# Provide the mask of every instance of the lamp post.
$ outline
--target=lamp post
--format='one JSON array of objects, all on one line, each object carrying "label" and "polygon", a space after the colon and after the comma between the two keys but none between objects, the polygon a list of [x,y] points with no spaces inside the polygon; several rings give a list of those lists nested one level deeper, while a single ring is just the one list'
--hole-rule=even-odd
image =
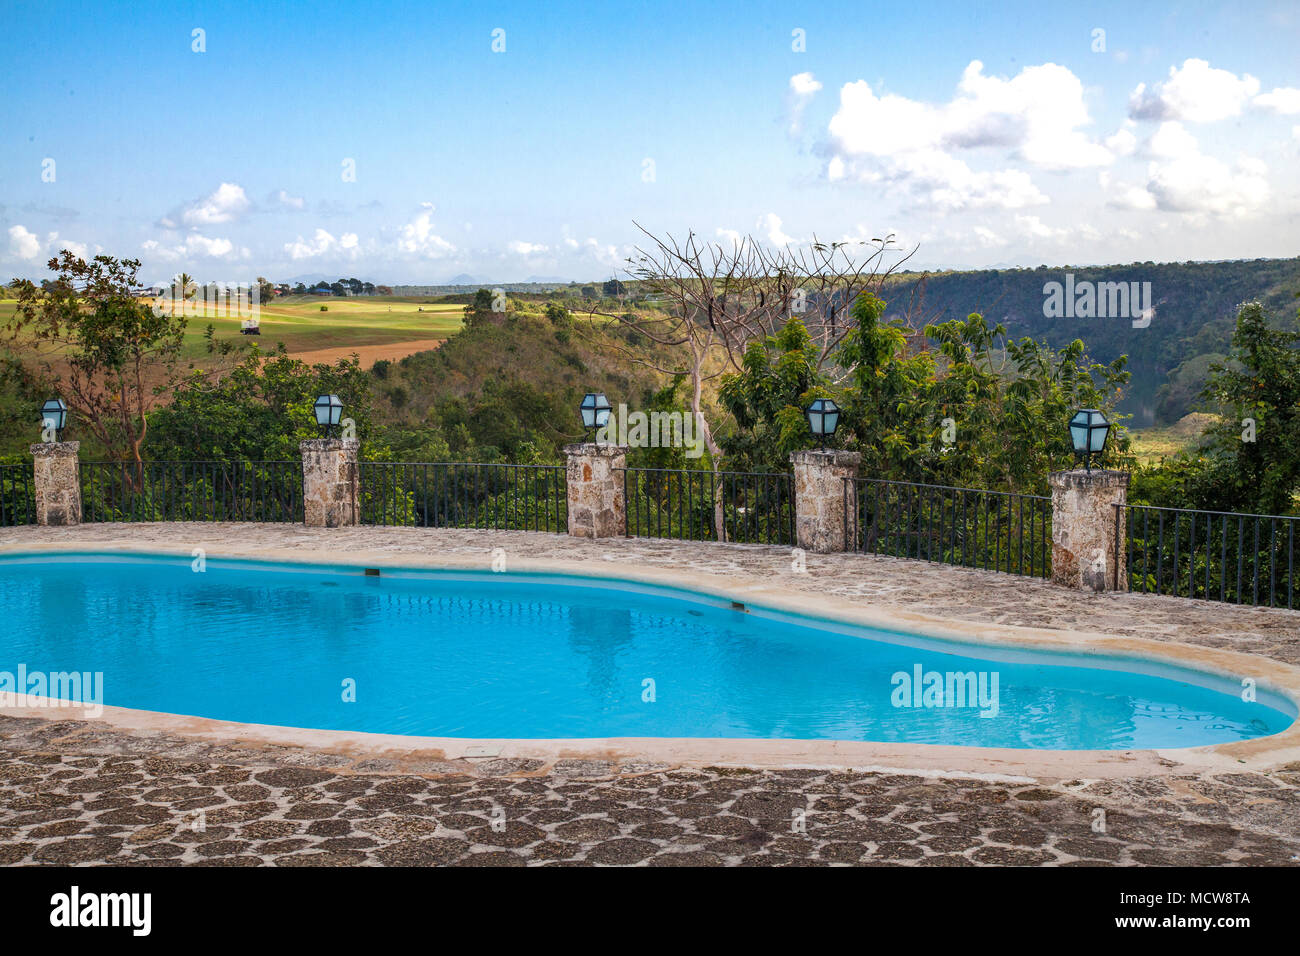
[{"label": "lamp post", "polygon": [[334,428],[339,425],[343,406],[338,396],[334,394],[320,395],[316,400],[313,407],[317,424],[321,427],[324,437],[330,437]]},{"label": "lamp post", "polygon": [[833,400],[826,398],[818,398],[813,401],[805,411],[806,417],[813,435],[818,441],[821,449],[825,449],[827,440],[833,438],[838,427],[840,415],[840,409]]},{"label": "lamp post", "polygon": [[1099,409],[1082,409],[1075,412],[1069,423],[1069,431],[1074,455],[1084,460],[1086,469],[1090,474],[1092,457],[1102,455],[1112,426]]},{"label": "lamp post", "polygon": [[66,424],[67,416],[67,407],[61,398],[56,397],[46,401],[41,408],[42,422],[43,428],[54,428],[56,441],[61,439],[61,434]]},{"label": "lamp post", "polygon": [[593,440],[595,430],[602,428],[607,425],[612,407],[603,393],[586,393],[580,405],[580,412],[584,428],[593,433]]}]

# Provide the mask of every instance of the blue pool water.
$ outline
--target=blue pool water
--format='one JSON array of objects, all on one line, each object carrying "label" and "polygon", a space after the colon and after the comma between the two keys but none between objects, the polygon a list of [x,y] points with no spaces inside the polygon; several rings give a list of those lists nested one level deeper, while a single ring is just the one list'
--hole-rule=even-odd
[{"label": "blue pool water", "polygon": [[[204,573],[193,572],[189,558],[76,555],[0,558],[0,672],[103,672],[103,704],[253,723],[417,735],[524,738],[661,737],[842,739],[1024,748],[1125,749],[1195,746],[1263,736],[1286,729],[1296,714],[1289,701],[1261,693],[1259,702],[1243,702],[1232,680],[1128,659],[1070,657],[1042,652],[999,651],[749,609],[693,593],[560,576],[388,571],[368,578],[355,568],[208,561]],[[974,674],[972,699],[962,700],[947,674]],[[905,683],[918,676],[929,697]]]}]

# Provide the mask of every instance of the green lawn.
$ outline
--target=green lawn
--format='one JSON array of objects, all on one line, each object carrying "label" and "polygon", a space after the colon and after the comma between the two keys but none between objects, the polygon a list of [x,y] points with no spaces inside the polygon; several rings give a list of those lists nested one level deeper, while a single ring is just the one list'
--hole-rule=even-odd
[{"label": "green lawn", "polygon": [[[259,342],[266,351],[283,341],[290,352],[389,344],[417,340],[444,339],[461,327],[464,307],[458,305],[430,304],[417,297],[369,297],[343,298],[323,296],[290,296],[276,299],[261,306]],[[240,334],[241,320],[237,317],[201,314],[189,316],[185,347],[185,357],[197,359],[204,355],[203,331],[208,324],[215,326],[218,338],[246,341],[250,338]],[[14,314],[16,303],[12,300],[0,300],[0,325],[5,324]],[[329,311],[320,311],[323,304]]]}]

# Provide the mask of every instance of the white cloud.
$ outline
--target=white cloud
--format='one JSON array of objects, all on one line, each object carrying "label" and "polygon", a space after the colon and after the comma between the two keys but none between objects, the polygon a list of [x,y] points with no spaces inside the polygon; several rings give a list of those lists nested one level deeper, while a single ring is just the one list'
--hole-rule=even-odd
[{"label": "white cloud", "polygon": [[[827,164],[827,177],[833,181],[845,179],[907,187],[917,199],[947,209],[990,206],[1014,209],[1048,202],[1024,170],[976,171],[954,153],[979,148],[999,148],[1034,166],[1056,170],[1111,164],[1115,156],[1110,148],[1091,139],[1079,129],[1090,123],[1082,83],[1067,68],[1051,63],[1027,67],[1012,79],[984,75],[982,62],[975,60],[965,68],[953,100],[942,104],[927,103],[892,94],[878,96],[866,81],[859,80],[841,87],[839,108],[829,123],[833,154]],[[1116,146],[1126,146],[1125,137],[1117,135]]]},{"label": "white cloud", "polygon": [[276,195],[276,199],[281,205],[297,209],[304,209],[304,198],[290,195],[285,189],[280,189]]},{"label": "white cloud", "polygon": [[584,251],[599,263],[608,266],[615,266],[624,264],[627,257],[619,252],[617,246],[607,243],[602,243],[593,237],[589,237],[583,242]]},{"label": "white cloud", "polygon": [[816,93],[823,89],[823,84],[815,79],[811,71],[792,75],[789,82],[788,105],[788,132],[792,135],[798,135],[802,130],[802,119],[804,111]]},{"label": "white cloud", "polygon": [[769,212],[759,217],[756,226],[757,231],[775,245],[780,246],[790,245],[799,241],[784,232],[782,228],[782,220],[774,213]]},{"label": "white cloud", "polygon": [[86,260],[89,256],[89,249],[87,244],[66,239],[61,240],[57,232],[52,232],[47,235],[46,247],[51,250],[57,250],[61,253],[65,249],[78,258]]},{"label": "white cloud", "polygon": [[792,76],[789,82],[791,92],[795,95],[801,97],[810,97],[823,88],[823,84],[816,80],[812,72],[804,72]]},{"label": "white cloud", "polygon": [[1156,208],[1156,198],[1143,186],[1127,186],[1122,188],[1120,192],[1110,200],[1109,204],[1118,208],[1140,211],[1148,211]]},{"label": "white cloud", "polygon": [[518,240],[512,240],[507,245],[508,250],[512,253],[525,256],[539,254],[547,251],[548,247],[543,244],[534,243]]},{"label": "white cloud", "polygon": [[1113,160],[1108,150],[1078,130],[1092,123],[1084,99],[1083,84],[1068,68],[1052,63],[1026,67],[1013,80],[983,75],[983,64],[977,60],[968,65],[959,84],[959,96],[945,108],[948,142],[962,146],[995,145],[1013,146],[1024,160],[1047,169],[1065,169],[1108,164]]},{"label": "white cloud", "polygon": [[1015,222],[1023,236],[1033,239],[1047,239],[1064,237],[1067,230],[1052,227],[1045,225],[1037,215],[1016,215]]},{"label": "white cloud", "polygon": [[309,259],[331,254],[345,254],[349,258],[354,258],[359,248],[358,236],[354,233],[346,233],[338,238],[322,228],[317,228],[311,240],[306,241],[299,235],[295,241],[284,244],[284,249],[293,260]]},{"label": "white cloud", "polygon": [[233,257],[237,251],[232,241],[225,238],[209,238],[196,233],[187,237],[184,243],[184,247],[189,254],[202,257],[219,258]]},{"label": "white cloud", "polygon": [[432,217],[435,207],[431,202],[423,202],[421,206],[421,212],[401,228],[400,237],[397,244],[400,251],[432,258],[442,258],[454,252],[455,246],[434,232]]},{"label": "white cloud", "polygon": [[89,259],[92,254],[98,254],[103,251],[102,247],[97,245],[92,250],[89,244],[61,237],[59,233],[54,231],[47,233],[44,239],[19,223],[8,228],[10,254],[21,260],[30,261],[37,259],[44,253],[57,256],[66,250],[79,259]]},{"label": "white cloud", "polygon": [[1162,124],[1146,145],[1146,151],[1152,158],[1148,166],[1146,187],[1127,187],[1112,203],[1130,209],[1157,209],[1196,216],[1240,217],[1261,207],[1269,195],[1266,165],[1258,159],[1242,156],[1232,165],[1201,152],[1197,139],[1178,122],[1168,121]]},{"label": "white cloud", "polygon": [[172,245],[165,245],[156,240],[150,239],[142,243],[142,248],[153,257],[168,262],[198,258],[207,258],[233,260],[250,258],[249,248],[236,246],[231,240],[224,238],[210,238],[196,232],[188,235],[179,243]]},{"label": "white cloud", "polygon": [[1239,77],[1229,71],[1211,67],[1207,61],[1190,57],[1179,67],[1170,67],[1168,79],[1148,89],[1145,83],[1137,85],[1130,97],[1129,114],[1136,119],[1167,120],[1183,120],[1196,123],[1211,122],[1239,115],[1260,89],[1259,80],[1247,73]]},{"label": "white cloud", "polygon": [[212,194],[191,204],[180,213],[180,220],[187,225],[199,226],[226,223],[237,219],[249,209],[250,203],[243,188],[236,184],[223,182]]},{"label": "white cloud", "polygon": [[1300,113],[1300,88],[1286,88],[1278,87],[1268,93],[1262,94],[1254,98],[1253,105],[1271,112],[1281,115],[1292,115]]},{"label": "white cloud", "polygon": [[1199,146],[1195,138],[1181,123],[1170,121],[1163,123],[1151,137],[1147,145],[1147,151],[1154,156],[1164,158],[1176,158],[1199,152]]},{"label": "white cloud", "polygon": [[1105,146],[1117,156],[1130,156],[1137,148],[1137,137],[1125,126],[1111,136],[1106,138],[1104,142]]},{"label": "white cloud", "polygon": [[20,224],[9,227],[8,232],[10,253],[23,260],[35,260],[42,250],[42,244],[39,238]]}]

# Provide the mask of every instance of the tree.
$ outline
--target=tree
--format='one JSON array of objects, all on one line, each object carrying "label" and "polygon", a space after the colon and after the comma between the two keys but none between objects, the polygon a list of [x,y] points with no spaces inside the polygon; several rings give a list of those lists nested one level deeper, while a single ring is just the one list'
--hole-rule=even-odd
[{"label": "tree", "polygon": [[[1092,363],[1079,340],[1058,351],[1031,339],[1002,343],[1003,327],[990,325],[980,313],[913,331],[898,321],[884,321],[886,303],[870,292],[858,297],[850,313],[853,325],[830,364],[818,370],[816,343],[798,318],[791,318],[777,335],[749,346],[740,373],[725,375],[718,396],[737,423],[737,429],[719,438],[732,466],[755,470],[784,470],[790,452],[813,442],[803,411],[816,397],[833,397],[842,409],[841,427],[834,442],[862,453],[862,473],[868,477],[1043,494],[1049,470],[1070,464],[1071,452],[1064,423],[1077,407],[1097,407],[1112,413],[1128,375],[1122,358],[1107,366]],[[1122,462],[1128,443],[1122,429],[1108,446],[1108,462]]]},{"label": "tree", "polygon": [[806,328],[798,317],[792,317],[777,334],[750,345],[743,359],[741,372],[725,375],[719,390],[720,402],[736,421],[737,429],[721,436],[719,442],[729,462],[743,462],[746,470],[763,472],[788,470],[790,452],[809,446],[812,437],[803,411],[815,397],[829,397],[828,380],[816,370],[816,349]]},{"label": "tree", "polygon": [[493,321],[494,317],[494,294],[488,289],[478,289],[472,300],[464,309],[464,320],[466,328],[472,328]]},{"label": "tree", "polygon": [[[64,249],[59,257],[50,260],[47,267],[58,275],[43,289],[26,280],[20,288],[15,316],[8,331],[16,352],[32,359],[65,399],[73,416],[99,440],[112,459],[140,463],[154,395],[176,382],[186,319],[151,308],[133,297],[140,261],[99,255],[88,263]],[[178,280],[182,291],[190,277],[183,275]]]},{"label": "tree", "polygon": [[370,444],[374,434],[370,375],[361,369],[356,356],[329,364],[310,365],[286,355],[282,343],[276,353],[264,355],[255,347],[242,362],[216,380],[194,372],[172,388],[171,402],[149,416],[155,446],[162,457],[182,460],[216,458],[227,460],[258,461],[296,459],[301,439],[319,437],[312,406],[317,394],[337,393],[345,403],[344,415],[356,422],[357,434]]},{"label": "tree", "polygon": [[176,276],[171,283],[171,309],[174,315],[178,298],[182,305],[181,311],[182,315],[186,314],[186,308],[184,304],[197,293],[197,286],[192,276],[183,272]]},{"label": "tree", "polygon": [[[692,231],[682,240],[655,236],[642,229],[651,242],[637,249],[627,271],[662,306],[646,314],[601,312],[593,306],[589,315],[615,319],[662,348],[662,358],[651,366],[664,374],[685,376],[690,384],[690,411],[702,425],[702,435],[717,482],[722,450],[702,413],[704,383],[724,373],[742,373],[743,360],[751,344],[775,335],[791,315],[799,313],[816,353],[815,367],[820,370],[850,331],[843,313],[863,292],[878,288],[909,256],[885,267],[884,259],[892,250],[892,237],[856,244],[870,249],[864,257],[856,256],[853,244],[812,242],[807,248],[771,250],[747,235],[727,245],[702,241]],[[715,525],[719,540],[724,540],[721,495],[716,495]]]},{"label": "tree", "polygon": [[1253,510],[1268,514],[1284,514],[1294,510],[1296,493],[1300,490],[1300,446],[1295,439],[1300,427],[1300,327],[1271,328],[1267,311],[1256,301],[1239,308],[1228,361],[1212,363],[1202,400],[1225,413],[1223,421],[1206,431],[1206,468],[1190,489],[1200,506],[1220,510]]}]

